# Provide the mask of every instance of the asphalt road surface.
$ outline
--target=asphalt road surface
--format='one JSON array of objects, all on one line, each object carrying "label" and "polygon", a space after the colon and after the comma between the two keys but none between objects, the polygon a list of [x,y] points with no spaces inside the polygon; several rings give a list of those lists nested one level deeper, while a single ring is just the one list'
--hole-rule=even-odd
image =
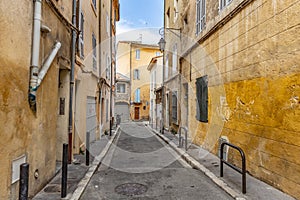
[{"label": "asphalt road surface", "polygon": [[166,144],[162,141],[141,122],[132,122],[125,124],[121,124],[120,132],[105,158],[99,168],[93,176],[81,198],[83,200],[101,199],[106,200],[132,199],[137,200],[215,200],[232,199],[230,196],[217,186],[201,172],[192,168],[184,161]]}]

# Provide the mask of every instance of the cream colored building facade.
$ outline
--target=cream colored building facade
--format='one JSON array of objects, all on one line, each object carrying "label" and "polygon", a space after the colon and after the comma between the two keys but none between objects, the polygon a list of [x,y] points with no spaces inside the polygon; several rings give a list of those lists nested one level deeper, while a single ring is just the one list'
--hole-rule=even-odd
[{"label": "cream colored building facade", "polygon": [[[300,77],[299,54],[300,50],[299,29],[299,15],[300,1],[296,0],[289,1],[249,0],[216,1],[194,0],[179,0],[179,16],[181,23],[181,50],[179,62],[182,74],[181,85],[181,123],[187,126],[193,142],[217,154],[219,140],[222,138],[242,148],[245,152],[247,160],[247,171],[254,176],[297,198],[300,198],[300,191],[294,188],[299,188],[300,166],[299,160],[300,152],[300,126],[299,122],[300,110],[299,102],[300,88]],[[238,166],[240,165],[236,155],[229,151],[228,159]],[[167,0],[166,5],[176,2]],[[165,26],[167,24],[165,15]]]},{"label": "cream colored building facade", "polygon": [[[101,81],[99,54],[98,44],[101,40],[100,15],[103,11],[99,1],[76,1],[76,24],[72,26],[72,0],[62,1],[42,1],[18,1],[4,2],[0,3],[0,13],[1,53],[0,57],[1,63],[1,77],[0,84],[2,88],[0,98],[1,161],[0,174],[3,180],[0,189],[0,199],[17,199],[18,195],[19,175],[19,165],[25,162],[29,163],[29,196],[31,197],[35,194],[55,175],[56,161],[60,161],[62,157],[62,143],[68,143],[70,86],[71,54],[71,44],[72,30],[80,34],[76,43],[76,62],[74,68],[74,90],[72,112],[72,149],[74,154],[78,153],[81,146],[85,144],[85,133],[89,130],[93,132],[92,138],[96,139],[100,135],[99,124],[100,113],[99,98],[99,89]],[[31,109],[28,103],[30,76],[30,70],[32,63],[33,21],[33,14],[37,4],[41,5],[41,29],[36,32],[40,34],[40,42],[37,70],[43,71],[48,56],[53,55],[49,68],[36,91],[36,109]],[[119,18],[119,1],[112,1],[113,16],[110,25]],[[94,121],[87,121],[90,116]],[[33,176],[38,173],[38,177]]]},{"label": "cream colored building facade", "polygon": [[181,21],[179,9],[182,8],[181,1],[174,0],[165,1],[165,19],[164,26],[165,24],[164,34],[164,38],[166,42],[164,53],[165,70],[164,73],[164,88],[165,92],[164,105],[164,129],[177,132],[179,127],[181,124],[181,116],[179,107],[180,103],[179,99],[180,89],[180,83],[179,58],[181,50]]},{"label": "cream colored building facade", "polygon": [[150,72],[150,100],[149,119],[149,123],[151,127],[156,129],[157,130],[161,130],[162,108],[161,96],[161,92],[162,84],[163,77],[162,79],[163,69],[163,56],[161,55],[152,58],[147,68]]}]

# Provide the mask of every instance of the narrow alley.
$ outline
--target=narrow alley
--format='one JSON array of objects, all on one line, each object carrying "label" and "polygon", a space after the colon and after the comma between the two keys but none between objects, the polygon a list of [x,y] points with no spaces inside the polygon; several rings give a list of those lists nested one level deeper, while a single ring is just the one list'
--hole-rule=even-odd
[{"label": "narrow alley", "polygon": [[232,199],[229,195],[219,188],[207,177],[201,172],[192,168],[183,160],[166,144],[147,128],[143,122],[131,122],[121,125],[118,137],[110,149],[99,168],[93,176],[81,198],[82,200],[99,199],[162,199],[166,200],[177,199],[191,200],[198,199]]}]

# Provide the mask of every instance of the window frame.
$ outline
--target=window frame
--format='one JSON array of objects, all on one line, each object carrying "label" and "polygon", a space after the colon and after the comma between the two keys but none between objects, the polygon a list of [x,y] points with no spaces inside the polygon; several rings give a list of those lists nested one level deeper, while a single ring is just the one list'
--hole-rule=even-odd
[{"label": "window frame", "polygon": [[[125,94],[126,92],[126,84],[124,83],[117,83],[117,93],[121,94]],[[124,89],[122,93],[121,87],[122,85]]]},{"label": "window frame", "polygon": [[173,91],[172,94],[172,121],[175,123],[179,122],[178,121],[178,104],[177,91]]},{"label": "window frame", "polygon": [[92,41],[93,53],[92,57],[93,61],[93,70],[96,71],[97,71],[97,48],[96,50],[97,44],[97,40],[94,33],[92,35]]},{"label": "window frame", "polygon": [[134,80],[140,80],[140,73],[139,69],[134,69],[134,77],[133,75]]},{"label": "window frame", "polygon": [[140,88],[137,88],[135,92],[135,97],[134,100],[135,98],[135,103],[141,103],[140,94]]},{"label": "window frame", "polygon": [[219,0],[219,12],[220,12],[230,4],[233,0]]},{"label": "window frame", "polygon": [[92,3],[95,9],[97,9],[97,1],[96,0],[92,0]]},{"label": "window frame", "polygon": [[136,60],[140,60],[140,56],[141,52],[140,49],[136,49],[135,54],[136,52],[136,57],[135,55],[136,59]]},{"label": "window frame", "polygon": [[196,0],[196,36],[198,36],[204,29],[206,25],[206,0]]},{"label": "window frame", "polygon": [[178,62],[177,64],[178,60],[177,61],[178,57],[177,57],[178,55],[177,43],[175,43],[173,47],[172,60],[172,73],[173,75],[177,72],[177,68]]},{"label": "window frame", "polygon": [[81,10],[80,16],[81,14],[80,19],[80,27],[79,42],[80,46],[79,47],[79,54],[81,55],[78,55],[82,58],[84,58],[84,20],[85,22],[84,18],[84,15],[82,11]]}]

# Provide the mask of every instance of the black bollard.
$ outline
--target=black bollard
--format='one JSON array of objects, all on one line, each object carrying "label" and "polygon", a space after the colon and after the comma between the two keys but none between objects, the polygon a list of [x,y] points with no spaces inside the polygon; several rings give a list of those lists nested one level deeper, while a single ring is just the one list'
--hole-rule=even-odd
[{"label": "black bollard", "polygon": [[89,150],[90,148],[90,132],[87,132],[86,135],[86,166],[89,166],[89,162],[90,154]]},{"label": "black bollard", "polygon": [[20,174],[19,197],[20,200],[27,200],[28,198],[28,188],[29,172],[29,164],[27,163],[23,163],[25,164],[20,165]]},{"label": "black bollard", "polygon": [[68,144],[63,144],[63,149],[62,166],[62,178],[61,185],[62,183],[61,188],[61,198],[62,198],[66,197],[67,193],[67,181],[68,165]]}]

